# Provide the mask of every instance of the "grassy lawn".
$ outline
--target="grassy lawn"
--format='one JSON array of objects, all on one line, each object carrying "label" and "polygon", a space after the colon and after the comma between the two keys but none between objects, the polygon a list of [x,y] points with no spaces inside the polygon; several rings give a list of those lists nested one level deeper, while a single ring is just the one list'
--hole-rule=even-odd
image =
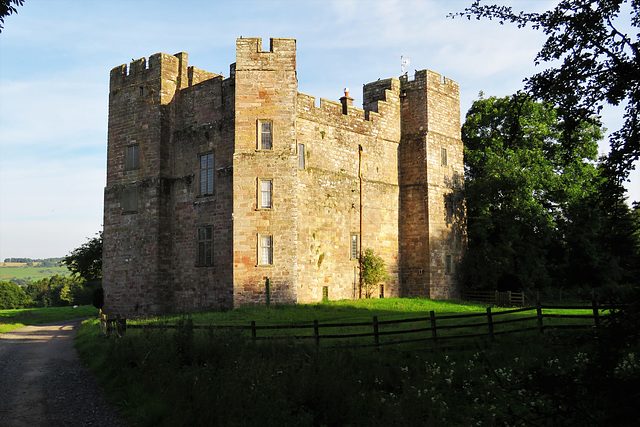
[{"label": "grassy lawn", "polygon": [[70,319],[97,316],[98,310],[92,306],[79,306],[78,308],[68,307],[60,307],[38,308],[20,309],[0,310],[0,334],[29,325]]},{"label": "grassy lawn", "polygon": [[[260,306],[247,306],[227,311],[216,311],[190,314],[189,319],[194,325],[239,326],[248,327],[253,320],[257,326],[290,325],[308,325],[304,328],[257,330],[256,337],[277,336],[305,336],[311,342],[314,332],[312,326],[315,319],[319,322],[319,335],[373,334],[373,316],[377,317],[379,324],[380,342],[384,346],[396,346],[396,341],[409,340],[422,340],[411,345],[416,349],[434,344],[425,343],[424,337],[431,338],[431,332],[423,330],[430,327],[430,311],[435,311],[438,327],[446,328],[438,331],[438,339],[446,346],[453,342],[447,337],[456,337],[462,334],[488,333],[486,310],[486,305],[453,300],[444,301],[440,300],[388,298],[384,299],[373,299],[333,301],[315,304]],[[493,308],[493,322],[504,322],[495,325],[494,332],[498,334],[505,330],[528,328],[535,331],[525,332],[525,336],[535,335],[537,326],[535,310],[522,313],[510,313],[508,308]],[[372,345],[375,339],[370,336],[339,339],[321,339],[323,346]],[[160,323],[175,324],[183,319],[184,315],[169,315],[156,318],[151,318],[128,321],[129,325]],[[542,313],[565,314],[576,314],[576,311],[544,309]],[[475,337],[461,341],[457,339],[452,345],[474,345]],[[572,319],[572,323],[584,324],[590,326],[594,324],[593,319]],[[544,324],[548,326],[561,323],[561,319],[545,319]],[[324,326],[344,323],[363,323],[359,326]],[[237,334],[248,337],[250,330],[235,330]],[[474,318],[456,318],[456,316],[478,314]],[[414,321],[399,323],[392,322],[404,319],[420,319]],[[591,315],[591,310],[581,310],[579,314]],[[140,333],[140,330],[132,329],[127,333]],[[196,330],[195,334],[205,334],[203,330]],[[419,330],[414,333],[404,333],[411,330]]]},{"label": "grassy lawn", "polygon": [[155,321],[178,323],[178,328],[171,330],[130,330],[121,338],[103,338],[96,319],[85,321],[76,336],[75,344],[82,359],[96,374],[105,386],[108,397],[135,426],[235,425],[292,426],[320,425],[582,425],[633,424],[639,395],[636,386],[640,377],[637,343],[621,352],[617,363],[604,369],[594,340],[587,338],[594,332],[550,331],[543,335],[533,334],[525,340],[504,339],[487,348],[455,352],[388,352],[317,349],[310,343],[286,341],[251,342],[239,333],[221,330],[194,330],[193,324],[247,325],[251,320],[264,324],[303,323],[316,319],[325,323],[368,321],[376,314],[381,320],[425,316],[433,309],[437,315],[485,312],[486,307],[454,301],[441,301],[387,299],[291,306],[245,307],[234,310],[194,314],[188,318],[178,315],[164,317]]}]

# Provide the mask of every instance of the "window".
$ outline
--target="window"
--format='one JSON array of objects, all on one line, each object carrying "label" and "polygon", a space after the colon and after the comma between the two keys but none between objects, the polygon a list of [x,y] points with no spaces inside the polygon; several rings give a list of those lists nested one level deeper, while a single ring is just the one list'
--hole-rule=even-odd
[{"label": "window", "polygon": [[272,209],[272,180],[259,180],[259,186],[258,205],[259,209]]},{"label": "window", "polygon": [[137,213],[138,207],[138,190],[137,186],[128,186],[123,189],[121,195],[121,202],[122,214],[128,214]]},{"label": "window", "polygon": [[212,227],[199,227],[198,230],[198,238],[197,261],[198,266],[213,266],[213,231]]},{"label": "window", "polygon": [[298,168],[302,170],[305,169],[305,149],[304,144],[298,144]]},{"label": "window", "polygon": [[273,136],[272,127],[272,122],[268,121],[258,120],[258,150],[272,150],[272,134]]},{"label": "window", "polygon": [[139,147],[140,146],[137,144],[126,146],[125,157],[125,170],[134,170],[139,169],[139,157],[140,159],[139,151]]},{"label": "window", "polygon": [[258,235],[259,243],[259,256],[258,265],[273,265],[273,235]]},{"label": "window", "polygon": [[442,166],[447,166],[447,149],[445,148],[441,148],[441,162]]},{"label": "window", "polygon": [[201,196],[213,194],[214,178],[214,158],[213,153],[206,154],[200,155],[200,194]]},{"label": "window", "polygon": [[445,273],[448,274],[452,274],[453,271],[452,256],[451,254],[446,254],[445,257]]},{"label": "window", "polygon": [[350,258],[353,259],[357,259],[359,258],[360,240],[360,235],[357,233],[351,233],[350,240]]}]

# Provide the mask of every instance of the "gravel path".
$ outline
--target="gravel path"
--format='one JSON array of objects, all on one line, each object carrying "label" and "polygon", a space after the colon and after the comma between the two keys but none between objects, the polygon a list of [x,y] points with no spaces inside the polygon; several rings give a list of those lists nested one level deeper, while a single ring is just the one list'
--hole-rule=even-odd
[{"label": "gravel path", "polygon": [[82,319],[64,321],[28,326],[0,335],[0,427],[70,426],[125,427],[125,423],[117,417],[114,409],[105,402],[102,392],[93,375],[82,366],[73,347],[73,339],[76,330]]}]

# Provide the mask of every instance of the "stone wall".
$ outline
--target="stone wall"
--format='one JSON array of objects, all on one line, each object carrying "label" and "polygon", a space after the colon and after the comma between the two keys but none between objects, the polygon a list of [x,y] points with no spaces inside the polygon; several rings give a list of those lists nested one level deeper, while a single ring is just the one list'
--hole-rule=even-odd
[{"label": "stone wall", "polygon": [[[458,296],[456,272],[464,246],[464,204],[460,196],[463,174],[458,85],[430,71],[418,71],[414,80],[389,78],[363,86],[363,108],[354,107],[348,92],[338,102],[322,99],[318,108],[313,97],[297,92],[295,39],[272,39],[269,51],[263,51],[260,38],[237,39],[237,56],[228,78],[189,66],[187,54],[157,54],[111,70],[107,187],[105,193],[103,276],[105,311],[129,316],[172,311],[185,311],[250,304],[312,302],[323,299],[348,299],[360,297],[358,259],[352,256],[352,236],[357,235],[363,249],[372,248],[386,261],[391,278],[373,296],[417,296],[439,298]],[[198,262],[198,229],[212,229],[213,258],[203,265]],[[200,156],[213,156],[213,190],[202,195],[200,188]],[[260,236],[272,236],[273,262],[261,262]],[[259,204],[261,179],[271,181],[271,206],[264,208]],[[272,146],[266,149],[259,144],[262,122],[271,123]],[[126,168],[126,152],[135,146],[139,151],[139,166]],[[300,164],[298,146],[303,145],[304,166]],[[443,164],[443,148],[447,153],[447,165]]]}]

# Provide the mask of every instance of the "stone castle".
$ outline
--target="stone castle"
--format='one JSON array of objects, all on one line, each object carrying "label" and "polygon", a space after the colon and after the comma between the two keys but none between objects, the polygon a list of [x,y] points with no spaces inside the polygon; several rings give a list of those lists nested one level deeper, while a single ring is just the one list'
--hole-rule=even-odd
[{"label": "stone castle", "polygon": [[417,71],[413,79],[405,75],[364,85],[362,109],[355,107],[347,89],[339,102],[321,99],[317,107],[315,97],[297,92],[296,39],[272,38],[269,51],[263,51],[261,38],[239,38],[236,43],[237,54],[228,78],[187,65],[188,54],[156,54],[112,69],[110,79],[107,176],[104,207],[103,262],[104,311],[111,314],[134,315],[269,303],[319,302],[324,299],[352,299],[361,297],[358,254],[369,247],[385,259],[390,277],[376,289],[375,296],[447,298],[460,296],[456,274],[465,244],[464,203],[459,195],[463,173],[463,147],[460,137],[459,84],[429,70]]}]

